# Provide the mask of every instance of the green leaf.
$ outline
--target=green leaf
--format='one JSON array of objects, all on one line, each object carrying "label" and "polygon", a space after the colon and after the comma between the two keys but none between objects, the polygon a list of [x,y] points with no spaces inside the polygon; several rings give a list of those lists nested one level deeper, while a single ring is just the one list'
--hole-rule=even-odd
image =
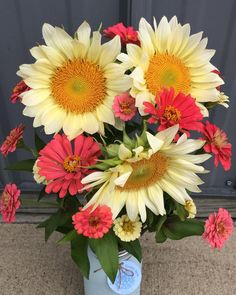
[{"label": "green leaf", "polygon": [[204,222],[196,220],[197,219],[190,219],[183,221],[177,220],[172,218],[169,222],[166,222],[163,228],[164,234],[169,238],[173,240],[178,240],[189,236],[198,235],[202,235],[204,231]]},{"label": "green leaf", "polygon": [[135,240],[130,242],[126,242],[120,241],[119,242],[123,248],[136,258],[140,263],[142,259],[142,251],[140,243],[138,239]]},{"label": "green leaf", "polygon": [[4,169],[8,170],[15,171],[25,171],[32,172],[35,161],[35,159],[28,159],[26,160],[19,161],[17,162],[9,165]]},{"label": "green leaf", "polygon": [[46,143],[40,138],[36,132],[35,133],[35,145],[36,149],[38,152],[45,147]]},{"label": "green leaf", "polygon": [[188,215],[188,213],[185,209],[184,206],[180,204],[177,202],[175,202],[175,208],[176,208],[175,212],[179,217],[181,221],[187,220],[186,219]]},{"label": "green leaf", "polygon": [[79,268],[79,269],[84,277],[89,278],[90,266],[89,260],[88,257],[88,239],[82,235],[77,235],[77,237],[73,240],[71,242],[71,256],[73,260]]},{"label": "green leaf", "polygon": [[48,194],[45,192],[45,188],[42,188],[40,192],[39,193],[38,199],[37,200],[38,202],[46,195]]},{"label": "green leaf", "polygon": [[113,283],[114,283],[117,273],[119,264],[118,259],[118,249],[117,240],[115,236],[111,232],[98,239],[89,239],[89,244],[91,248],[96,255],[104,271],[107,275],[111,281]]},{"label": "green leaf", "polygon": [[58,227],[63,226],[70,218],[71,220],[71,214],[68,212],[63,211],[65,210],[59,209],[56,213],[51,216],[50,218],[38,225],[38,228],[45,228],[45,241],[47,241],[51,235],[57,228]]},{"label": "green leaf", "polygon": [[163,231],[162,227],[159,231],[159,232],[156,233],[155,238],[157,243],[164,243],[165,242],[167,238]]},{"label": "green leaf", "polygon": [[164,223],[166,222],[167,218],[167,216],[165,215],[163,216],[159,216],[157,217],[157,221],[155,226],[156,230],[155,238],[157,243],[161,243],[165,242],[167,238],[164,233],[162,228]]},{"label": "green leaf", "polygon": [[62,238],[58,241],[57,242],[58,245],[62,245],[70,241],[74,240],[77,236],[78,235],[76,231],[77,230],[73,230],[68,233]]},{"label": "green leaf", "polygon": [[151,210],[147,208],[147,220],[146,220],[148,228],[149,231],[152,232],[156,230],[155,225],[157,221],[157,217]]},{"label": "green leaf", "polygon": [[162,215],[158,216],[156,226],[156,234],[158,234],[166,220],[167,220],[167,216],[166,215],[162,216],[160,216]]}]

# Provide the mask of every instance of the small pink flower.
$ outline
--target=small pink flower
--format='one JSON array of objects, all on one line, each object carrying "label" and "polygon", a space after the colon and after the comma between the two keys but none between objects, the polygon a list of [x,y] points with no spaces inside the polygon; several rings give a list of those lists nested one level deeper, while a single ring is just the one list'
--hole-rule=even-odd
[{"label": "small pink flower", "polygon": [[[223,79],[223,77],[220,71],[219,71],[215,69],[216,70],[212,70],[212,72],[216,74]],[[221,90],[221,86],[220,85],[215,88],[219,91]]]},{"label": "small pink flower", "polygon": [[74,215],[72,217],[74,227],[78,233],[90,238],[94,238],[96,239],[101,238],[108,232],[111,227],[113,222],[112,217],[112,213],[110,207],[104,205],[102,206],[98,206],[93,212],[93,206],[88,207],[87,209],[83,210],[83,208],[80,208],[80,212],[78,212]]},{"label": "small pink flower", "polygon": [[13,152],[16,150],[17,144],[23,137],[23,134],[25,127],[23,124],[21,124],[15,128],[11,130],[10,134],[8,135],[3,143],[0,148],[0,152],[6,157],[9,153]]},{"label": "small pink flower", "polygon": [[[161,131],[170,127],[174,125],[179,124],[179,131],[186,134],[189,138],[190,135],[189,130],[196,130],[200,131],[203,127],[202,121],[203,117],[198,107],[195,102],[195,99],[190,96],[191,95],[186,95],[181,92],[175,95],[173,88],[168,89],[164,89],[156,95],[155,100],[155,104],[148,102],[143,103],[145,107],[144,112],[152,116],[147,121],[152,124],[157,123],[159,124],[158,131]],[[177,134],[175,139],[177,140],[179,136]]]},{"label": "small pink flower", "polygon": [[224,244],[226,240],[228,240],[231,235],[233,231],[234,226],[233,221],[230,214],[226,209],[220,208],[218,212],[219,213],[210,214],[208,218],[205,223],[205,232],[203,233],[203,237],[211,246],[211,248],[216,248],[221,249]]},{"label": "small pink flower", "polygon": [[57,134],[39,153],[40,155],[37,162],[38,170],[39,175],[43,176],[48,183],[45,190],[48,194],[52,192],[55,193],[59,193],[59,198],[64,198],[68,191],[71,195],[75,195],[83,190],[83,186],[80,180],[92,172],[89,166],[96,164],[98,157],[102,154],[99,145],[94,141],[92,137],[87,137],[81,134],[75,138],[73,145],[65,135]]},{"label": "small pink flower", "polygon": [[19,82],[13,89],[10,99],[10,101],[14,104],[19,101],[21,101],[21,99],[20,95],[25,92],[30,90],[31,88],[27,86],[23,80]]},{"label": "small pink flower", "polygon": [[140,45],[140,42],[138,38],[138,32],[134,30],[134,28],[130,26],[129,27],[125,27],[123,23],[119,23],[115,25],[110,27],[109,27],[103,31],[104,35],[105,36],[111,39],[115,37],[116,35],[120,36],[121,42],[123,46],[124,46],[129,43]]},{"label": "small pink flower", "polygon": [[21,192],[20,191],[15,184],[7,184],[4,189],[4,190],[0,199],[0,213],[2,214],[2,218],[4,222],[10,223],[15,221],[15,217],[16,211],[19,207],[21,203],[20,204],[19,196]]},{"label": "small pink flower", "polygon": [[231,157],[232,153],[231,149],[231,145],[228,141],[228,139],[226,133],[224,132],[219,128],[215,125],[210,123],[209,121],[206,121],[204,128],[202,131],[202,133],[204,137],[200,139],[207,141],[204,147],[205,152],[209,153],[213,153],[215,156],[214,161],[214,165],[217,167],[219,163],[220,162],[225,170],[229,170],[231,166]]},{"label": "small pink flower", "polygon": [[112,106],[115,113],[115,116],[120,118],[120,119],[124,121],[128,121],[132,119],[135,116],[137,109],[135,106],[135,99],[132,97],[127,93],[122,93],[124,94],[118,95],[116,96],[114,100],[113,106]]}]

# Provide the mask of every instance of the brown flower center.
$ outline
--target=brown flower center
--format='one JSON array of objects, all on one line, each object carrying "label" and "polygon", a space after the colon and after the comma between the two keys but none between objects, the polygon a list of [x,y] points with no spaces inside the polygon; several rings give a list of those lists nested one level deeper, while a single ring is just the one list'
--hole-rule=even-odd
[{"label": "brown flower center", "polygon": [[97,227],[100,222],[100,218],[96,216],[93,216],[89,218],[89,225],[93,227]]},{"label": "brown flower center", "polygon": [[130,103],[126,102],[122,102],[121,104],[120,102],[120,106],[122,113],[124,113],[126,115],[130,115],[132,111]]},{"label": "brown flower center", "polygon": [[126,232],[133,233],[134,231],[134,225],[132,221],[130,220],[128,221],[124,221],[123,226],[122,224],[122,229]]}]

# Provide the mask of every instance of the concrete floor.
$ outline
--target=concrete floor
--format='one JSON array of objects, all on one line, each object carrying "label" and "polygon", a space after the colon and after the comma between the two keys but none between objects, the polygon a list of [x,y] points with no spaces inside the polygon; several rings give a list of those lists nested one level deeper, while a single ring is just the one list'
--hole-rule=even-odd
[{"label": "concrete floor", "polygon": [[[210,250],[207,244],[198,237],[189,238],[181,241],[169,241],[161,245],[156,245],[151,234],[144,236],[142,241],[144,253],[142,295],[232,295],[236,294],[236,231],[231,239],[221,251],[214,251]],[[12,225],[0,224],[0,295],[83,295],[83,281],[76,267],[70,257],[70,251],[69,246],[56,246],[55,242],[60,236],[56,234],[45,244],[42,230],[36,229],[35,225],[25,224],[22,225],[18,224]]]}]

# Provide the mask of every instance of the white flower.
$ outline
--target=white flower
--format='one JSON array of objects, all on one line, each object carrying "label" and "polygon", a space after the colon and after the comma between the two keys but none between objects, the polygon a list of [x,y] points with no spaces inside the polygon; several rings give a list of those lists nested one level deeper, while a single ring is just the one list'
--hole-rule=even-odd
[{"label": "white flower", "polygon": [[134,69],[130,75],[133,81],[133,84],[130,93],[136,100],[136,105],[139,109],[140,113],[143,114],[143,101],[152,101],[158,92],[164,88],[168,88],[173,87],[176,93],[182,92],[185,94],[190,94],[195,98],[203,114],[207,116],[208,112],[202,103],[209,102],[214,102],[218,100],[219,92],[216,87],[224,83],[220,76],[211,72],[216,68],[209,62],[216,50],[206,49],[207,43],[207,38],[202,39],[202,32],[190,36],[190,24],[181,25],[174,16],[168,23],[167,17],[163,17],[158,26],[154,17],[154,30],[151,26],[143,17],[139,24],[139,38],[141,45],[127,44],[127,54],[121,53],[118,58],[127,69]]},{"label": "white flower", "polygon": [[120,52],[121,48],[120,40],[118,36],[103,45],[101,43],[101,34],[97,31],[93,32],[92,38],[90,39],[91,29],[86,21],[78,28],[75,39],[68,35],[63,29],[46,24],[43,25],[43,35],[46,45],[41,45],[31,49],[31,53],[36,60],[35,64],[27,64],[21,65],[18,74],[32,90],[30,90],[22,94],[22,103],[26,106],[23,112],[24,116],[34,117],[33,127],[44,125],[46,134],[58,133],[62,128],[64,132],[71,140],[81,133],[86,132],[92,134],[97,132],[104,133],[104,123],[115,125],[115,120],[112,108],[113,100],[116,95],[124,92],[130,88],[130,77],[124,74],[125,69],[119,64],[115,63],[117,56]]},{"label": "white flower", "polygon": [[136,220],[139,213],[143,222],[146,220],[146,206],[155,214],[166,215],[164,204],[164,191],[168,194],[180,204],[185,205],[185,201],[191,199],[187,191],[194,192],[200,192],[198,186],[204,182],[196,175],[199,173],[207,173],[203,167],[198,165],[210,158],[209,154],[192,155],[191,153],[201,148],[205,142],[201,140],[188,139],[184,133],[180,138],[176,144],[172,142],[178,130],[178,124],[154,135],[147,133],[147,137],[150,147],[148,150],[140,149],[135,149],[136,153],[134,157],[127,159],[128,153],[123,146],[120,150],[120,156],[125,160],[119,165],[106,171],[95,172],[90,174],[82,180],[82,184],[87,184],[87,188],[103,184],[97,191],[86,206],[94,205],[94,207],[104,204],[108,205],[111,209],[113,214],[113,219],[117,216],[124,206],[126,206],[127,215],[132,220]]},{"label": "white flower", "polygon": [[39,172],[39,167],[37,165],[38,160],[36,160],[33,167],[33,176],[35,180],[38,184],[42,184],[46,185],[51,181],[47,181],[45,177],[40,175]]}]

